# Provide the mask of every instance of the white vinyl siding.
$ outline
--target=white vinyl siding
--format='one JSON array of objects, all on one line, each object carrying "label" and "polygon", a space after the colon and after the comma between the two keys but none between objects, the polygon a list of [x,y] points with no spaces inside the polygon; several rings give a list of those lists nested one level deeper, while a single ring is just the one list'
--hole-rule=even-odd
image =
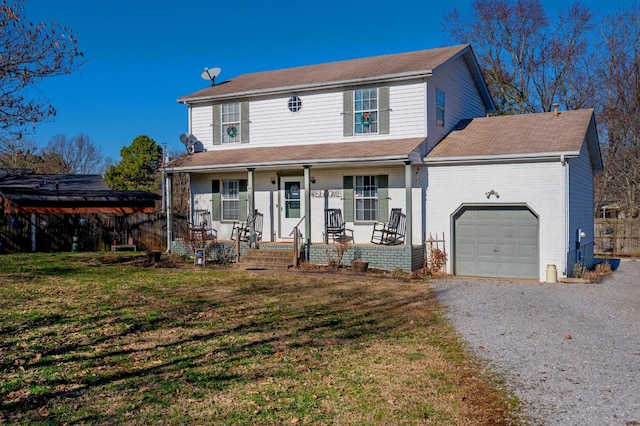
[{"label": "white vinyl siding", "polygon": [[578,254],[575,250],[578,229],[582,229],[586,235],[580,242],[581,246],[580,256],[589,258],[590,259],[593,253],[594,231],[594,179],[591,166],[591,161],[586,143],[584,143],[579,157],[568,160],[569,174],[569,243],[570,252],[568,262],[574,264],[577,260]]},{"label": "white vinyl siding", "polygon": [[[429,145],[429,150],[448,133],[460,120],[469,118],[486,116],[487,112],[464,60],[450,62],[438,69],[433,78],[428,80],[427,86],[428,96],[427,108]],[[438,126],[436,122],[437,118],[436,106],[437,90],[445,92],[446,109],[444,126]]]},{"label": "white vinyl siding", "polygon": [[213,143],[212,110],[212,106],[204,106],[192,107],[190,113],[191,122],[189,132],[196,136],[199,141],[203,144],[204,148],[208,150],[213,148]]},{"label": "white vinyl siding", "polygon": [[[377,140],[416,137],[425,136],[425,82],[389,86],[390,112],[390,134],[371,134],[343,137],[343,98],[342,91],[314,94],[299,94],[303,107],[299,112],[291,113],[288,108],[289,94],[277,98],[256,100],[249,102],[250,116],[250,146],[276,146],[362,140],[367,139]],[[213,149],[212,128],[212,106],[207,106],[193,106],[191,132],[203,143],[206,149]],[[234,143],[230,145],[217,145],[216,149],[238,148]]]}]

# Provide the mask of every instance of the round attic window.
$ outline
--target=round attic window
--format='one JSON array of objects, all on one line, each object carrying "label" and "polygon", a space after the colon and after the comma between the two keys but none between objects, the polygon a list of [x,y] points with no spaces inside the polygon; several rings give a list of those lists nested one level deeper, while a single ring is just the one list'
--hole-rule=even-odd
[{"label": "round attic window", "polygon": [[301,100],[299,96],[293,96],[289,98],[288,103],[288,107],[291,112],[297,112],[301,109],[302,105],[302,104]]}]

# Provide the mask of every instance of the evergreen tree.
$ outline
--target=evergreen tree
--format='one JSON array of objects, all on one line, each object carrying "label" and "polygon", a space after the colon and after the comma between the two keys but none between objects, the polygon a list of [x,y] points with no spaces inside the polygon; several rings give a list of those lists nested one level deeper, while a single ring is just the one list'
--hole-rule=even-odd
[{"label": "evergreen tree", "polygon": [[162,163],[162,147],[152,139],[145,135],[141,135],[134,139],[131,145],[123,147],[120,152],[121,160],[118,164],[111,166],[105,175],[105,180],[111,189],[118,190],[143,190],[156,193],[160,193],[161,189],[161,178],[160,167]]}]

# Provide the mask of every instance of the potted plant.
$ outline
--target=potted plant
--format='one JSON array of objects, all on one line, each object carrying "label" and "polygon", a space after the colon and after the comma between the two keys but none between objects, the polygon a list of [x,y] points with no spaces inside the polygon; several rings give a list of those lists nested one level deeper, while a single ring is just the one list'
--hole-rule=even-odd
[{"label": "potted plant", "polygon": [[363,273],[367,271],[369,263],[368,260],[361,259],[362,255],[360,249],[356,248],[354,252],[354,258],[351,262],[352,268],[354,272]]},{"label": "potted plant", "polygon": [[159,262],[161,258],[162,250],[162,245],[163,241],[162,236],[152,231],[141,235],[140,238],[140,244],[146,252],[147,258],[147,263]]}]

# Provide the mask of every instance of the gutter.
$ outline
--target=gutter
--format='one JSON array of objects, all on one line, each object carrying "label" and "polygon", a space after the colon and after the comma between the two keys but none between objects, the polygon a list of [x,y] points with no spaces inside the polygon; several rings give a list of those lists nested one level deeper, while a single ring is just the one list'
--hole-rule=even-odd
[{"label": "gutter", "polygon": [[512,163],[558,160],[563,160],[580,156],[580,151],[569,151],[567,152],[533,153],[523,154],[488,155],[476,156],[456,156],[436,158],[431,159],[426,157],[423,159],[423,163],[429,166],[465,165],[481,163],[503,163],[507,162]]},{"label": "gutter", "polygon": [[413,152],[408,155],[396,156],[398,155],[390,156],[373,157],[365,159],[360,157],[356,158],[326,159],[308,159],[283,162],[236,163],[220,165],[186,166],[171,167],[165,168],[165,172],[209,172],[228,171],[233,169],[244,170],[249,167],[265,169],[276,169],[284,167],[311,165],[316,166],[327,165],[339,167],[356,163],[391,163],[407,161],[414,163],[420,163],[421,157],[419,153]]}]

